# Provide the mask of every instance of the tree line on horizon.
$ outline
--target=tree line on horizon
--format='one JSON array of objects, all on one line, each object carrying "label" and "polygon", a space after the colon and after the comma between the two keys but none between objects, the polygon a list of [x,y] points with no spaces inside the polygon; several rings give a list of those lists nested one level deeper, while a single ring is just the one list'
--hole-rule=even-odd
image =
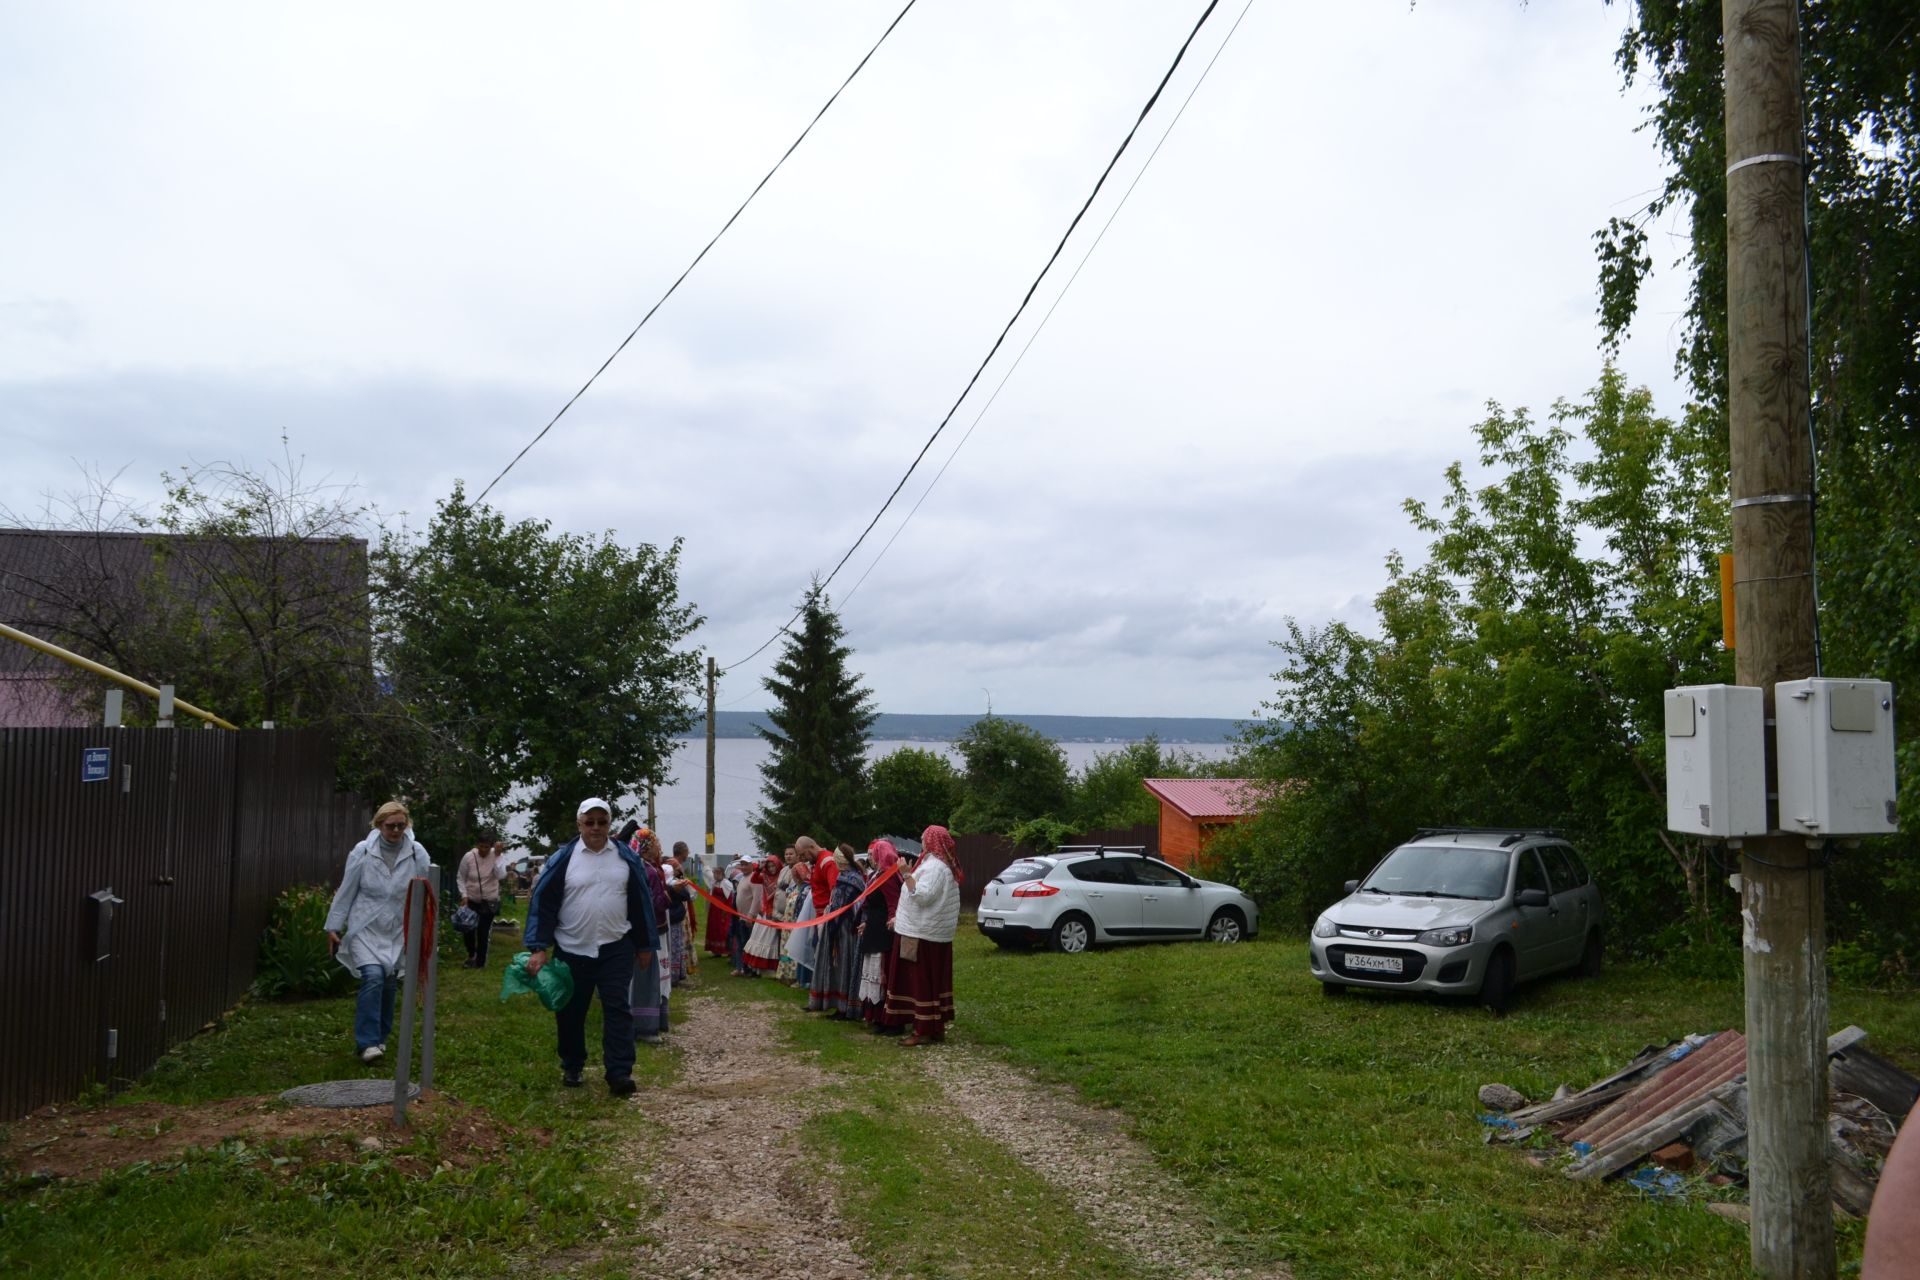
[{"label": "tree line on horizon", "polygon": [[1219,776],[1232,765],[1163,746],[1151,738],[1099,753],[1077,772],[1070,769],[1057,741],[1019,720],[991,715],[976,720],[952,742],[962,761],[958,768],[942,752],[904,746],[869,764],[865,752],[877,715],[871,695],[848,665],[853,651],[827,598],[816,583],[806,598],[772,671],[762,682],[774,704],[758,732],[771,749],[762,765],[763,801],[748,822],[759,849],[776,853],[804,833],[829,846],[844,840],[862,847],[878,834],[917,836],[928,825],[945,825],[956,834],[996,833],[1032,848],[1050,848],[1084,831],[1144,825],[1157,821],[1158,805],[1140,784],[1143,778]]}]

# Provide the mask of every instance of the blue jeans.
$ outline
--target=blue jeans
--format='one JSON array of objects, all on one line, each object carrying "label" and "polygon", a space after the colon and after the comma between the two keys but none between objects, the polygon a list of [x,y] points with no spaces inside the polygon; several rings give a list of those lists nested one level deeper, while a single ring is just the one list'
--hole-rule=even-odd
[{"label": "blue jeans", "polygon": [[362,1050],[375,1045],[384,1045],[391,1036],[397,979],[381,965],[371,964],[360,968],[360,985],[356,1002],[354,1033],[356,1047]]}]

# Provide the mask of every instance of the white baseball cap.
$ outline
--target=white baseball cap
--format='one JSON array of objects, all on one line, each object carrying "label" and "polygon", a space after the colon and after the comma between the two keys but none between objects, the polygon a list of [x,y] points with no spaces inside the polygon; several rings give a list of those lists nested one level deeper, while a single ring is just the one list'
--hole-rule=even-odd
[{"label": "white baseball cap", "polygon": [[611,808],[607,800],[595,797],[583,801],[578,807],[576,817],[583,817],[591,810],[596,808],[607,812],[611,817]]}]

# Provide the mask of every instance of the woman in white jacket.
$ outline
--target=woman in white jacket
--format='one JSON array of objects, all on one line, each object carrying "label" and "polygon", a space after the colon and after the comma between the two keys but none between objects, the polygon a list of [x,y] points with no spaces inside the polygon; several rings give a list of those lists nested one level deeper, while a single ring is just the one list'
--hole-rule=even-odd
[{"label": "woman in white jacket", "polygon": [[899,1041],[904,1048],[943,1040],[946,1025],[954,1020],[952,949],[960,911],[960,875],[955,858],[955,842],[946,828],[932,825],[922,833],[923,854],[913,870],[902,878],[901,897],[892,925],[896,936],[887,968],[885,1013],[889,1019],[912,1022],[912,1030]]},{"label": "woman in white jacket", "polygon": [[412,878],[432,875],[432,867],[426,851],[409,834],[410,819],[406,807],[397,800],[383,804],[374,816],[374,831],[351,851],[325,923],[330,946],[340,963],[360,978],[354,1025],[354,1037],[361,1061],[372,1063],[382,1056],[391,1031],[397,981],[404,970],[404,918],[407,890]]}]

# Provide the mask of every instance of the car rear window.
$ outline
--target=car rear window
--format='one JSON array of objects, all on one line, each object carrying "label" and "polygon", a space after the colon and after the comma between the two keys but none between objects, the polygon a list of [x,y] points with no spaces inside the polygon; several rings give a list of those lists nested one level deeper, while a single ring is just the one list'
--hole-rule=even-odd
[{"label": "car rear window", "polygon": [[1505,849],[1440,845],[1404,845],[1390,853],[1366,880],[1362,890],[1416,896],[1494,900],[1505,894],[1511,854]]},{"label": "car rear window", "polygon": [[997,883],[1018,883],[1043,877],[1053,869],[1054,864],[1051,860],[1042,858],[1030,858],[1016,861],[994,878]]}]

